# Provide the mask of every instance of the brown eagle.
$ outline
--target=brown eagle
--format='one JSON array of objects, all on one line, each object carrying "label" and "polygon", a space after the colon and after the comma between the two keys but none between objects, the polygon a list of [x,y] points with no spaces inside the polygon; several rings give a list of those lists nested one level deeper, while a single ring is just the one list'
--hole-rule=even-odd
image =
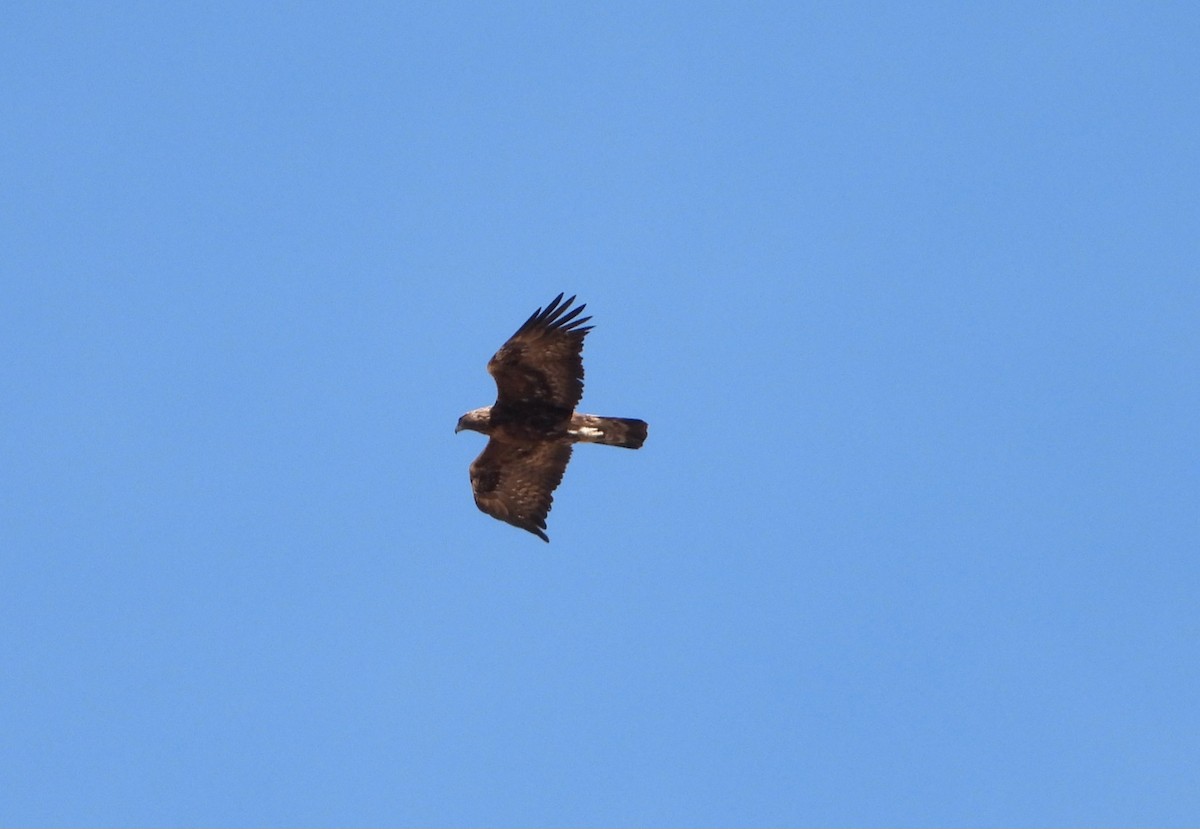
[{"label": "brown eagle", "polygon": [[552,505],[552,493],[561,481],[575,442],[590,442],[636,449],[643,445],[649,428],[646,422],[636,419],[608,417],[574,413],[583,391],[582,349],[591,317],[577,318],[586,305],[570,308],[575,296],[564,301],[561,293],[544,309],[538,308],[488,362],[488,370],[498,384],[496,404],[468,412],[457,421],[456,433],[465,429],[484,433],[490,438],[484,450],[470,466],[470,476],[476,504],[484,513],[533,533],[546,542],[546,518]]}]

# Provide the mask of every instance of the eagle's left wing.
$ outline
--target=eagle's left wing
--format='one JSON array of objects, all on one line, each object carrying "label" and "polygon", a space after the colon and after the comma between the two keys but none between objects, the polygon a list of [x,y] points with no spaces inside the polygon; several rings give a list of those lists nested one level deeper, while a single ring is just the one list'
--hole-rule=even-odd
[{"label": "eagle's left wing", "polygon": [[488,370],[496,381],[498,390],[497,407],[523,409],[531,406],[560,410],[570,415],[582,396],[584,375],[581,355],[584,338],[592,326],[583,326],[591,317],[577,318],[586,306],[582,305],[570,309],[574,296],[563,302],[561,293],[544,309],[538,308],[489,361]]},{"label": "eagle's left wing", "polygon": [[469,469],[476,505],[485,513],[530,532],[548,542],[545,520],[551,508],[553,491],[559,485],[571,455],[571,446],[547,442],[528,444],[514,444],[491,439]]}]

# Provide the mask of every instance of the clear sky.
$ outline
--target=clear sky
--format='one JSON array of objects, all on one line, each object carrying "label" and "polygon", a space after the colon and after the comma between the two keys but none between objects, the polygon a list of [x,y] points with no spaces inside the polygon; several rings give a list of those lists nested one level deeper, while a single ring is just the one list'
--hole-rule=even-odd
[{"label": "clear sky", "polygon": [[[229,825],[1194,824],[1200,815],[1200,11],[1192,4],[5,3],[0,23],[0,824]],[[581,446],[557,494],[546,543],[476,511],[466,472],[484,437],[452,433],[458,415],[495,399],[485,361],[528,314],[562,290],[589,303],[585,410],[650,421],[644,450]]]}]

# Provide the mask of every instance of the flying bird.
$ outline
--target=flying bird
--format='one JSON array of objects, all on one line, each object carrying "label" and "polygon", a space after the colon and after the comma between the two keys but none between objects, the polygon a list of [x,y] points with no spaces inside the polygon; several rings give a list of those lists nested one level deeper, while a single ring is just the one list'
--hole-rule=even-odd
[{"label": "flying bird", "polygon": [[476,505],[486,514],[530,532],[547,542],[546,519],[552,504],[552,494],[561,481],[575,443],[596,443],[633,449],[641,448],[647,436],[648,424],[642,420],[575,413],[583,391],[582,349],[591,317],[578,317],[586,305],[570,308],[575,296],[564,301],[562,292],[544,309],[538,308],[489,361],[487,368],[499,388],[494,405],[473,410],[461,416],[454,431],[471,430],[490,436],[486,447],[470,466],[470,477]]}]

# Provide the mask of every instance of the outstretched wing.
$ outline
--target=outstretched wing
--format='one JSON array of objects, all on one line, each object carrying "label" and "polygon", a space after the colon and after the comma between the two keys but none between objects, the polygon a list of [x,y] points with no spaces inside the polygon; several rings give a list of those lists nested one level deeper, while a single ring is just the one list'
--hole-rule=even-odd
[{"label": "outstretched wing", "polygon": [[552,506],[552,493],[559,484],[571,455],[571,446],[545,442],[526,444],[505,443],[491,438],[483,451],[470,467],[470,475],[476,503],[480,510],[496,518],[533,533],[548,542],[550,538],[545,534],[546,518]]},{"label": "outstretched wing", "polygon": [[573,411],[582,396],[584,375],[581,355],[584,338],[591,327],[582,325],[591,317],[577,318],[586,305],[570,309],[574,296],[563,302],[561,292],[544,310],[539,307],[489,361],[488,370],[495,379],[498,389],[497,407],[523,409],[532,405],[563,410],[568,414]]}]

